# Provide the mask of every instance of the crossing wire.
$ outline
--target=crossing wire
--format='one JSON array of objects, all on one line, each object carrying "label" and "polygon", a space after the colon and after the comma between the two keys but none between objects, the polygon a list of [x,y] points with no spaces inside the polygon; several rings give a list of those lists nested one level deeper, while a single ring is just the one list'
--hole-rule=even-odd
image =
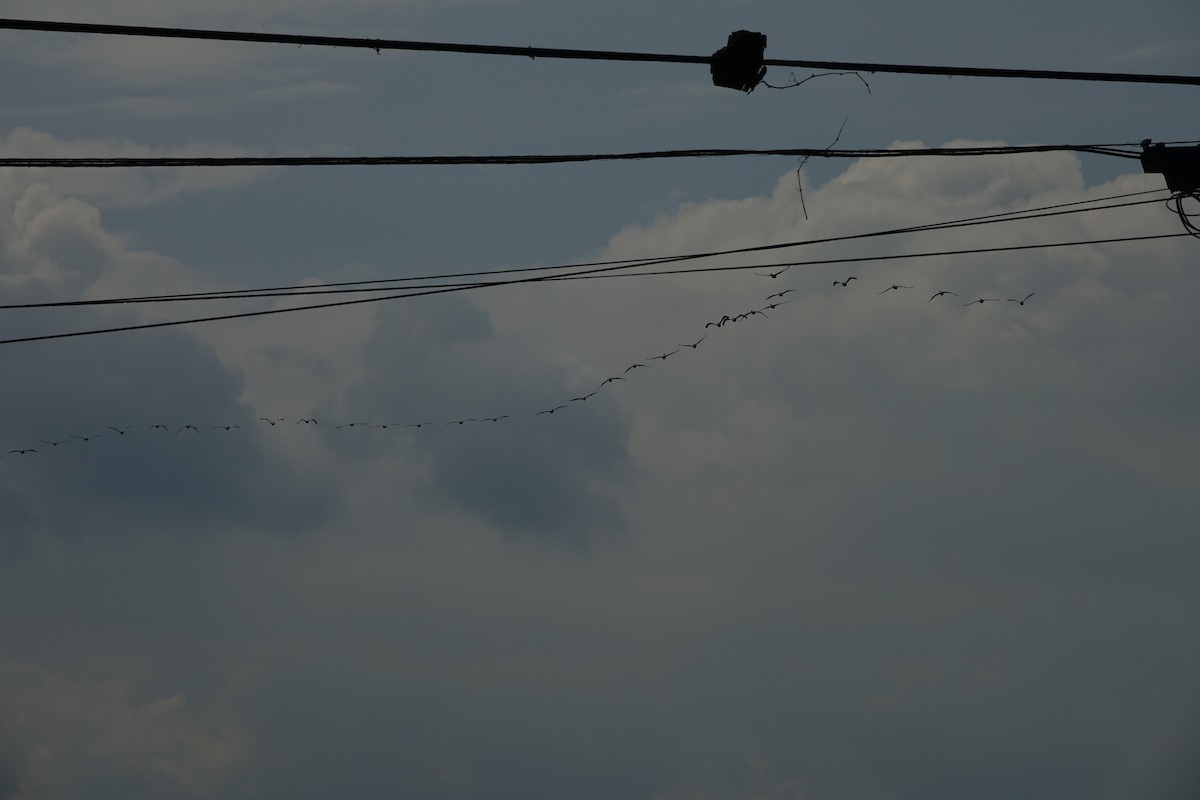
[{"label": "crossing wire", "polygon": [[[0,19],[0,29],[222,41],[231,41],[371,49],[375,51],[392,50],[515,56],[532,58],[695,64],[710,64],[711,56],[638,52],[492,45],[251,32],[9,19]],[[786,59],[764,59],[763,65],[800,69],[925,75],[1164,84],[1200,86],[1200,76],[1133,73],[988,68]]]},{"label": "crossing wire", "polygon": [[1078,144],[875,149],[824,149],[802,148],[758,149],[693,149],[642,151],[619,153],[447,156],[305,156],[283,157],[261,156],[211,157],[0,157],[0,167],[29,168],[136,168],[169,167],[396,166],[525,165],[637,160],[763,156],[842,158],[960,157],[1010,155],[1053,152],[1073,152],[1134,159],[1140,158],[1140,151],[1130,149],[1135,145],[1119,144]]}]

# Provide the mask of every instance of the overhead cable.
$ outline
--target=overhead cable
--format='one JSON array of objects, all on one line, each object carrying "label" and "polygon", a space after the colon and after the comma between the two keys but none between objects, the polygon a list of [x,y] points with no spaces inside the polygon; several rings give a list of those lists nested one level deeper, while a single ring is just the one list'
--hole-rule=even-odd
[{"label": "overhead cable", "polygon": [[664,159],[742,157],[747,156],[779,156],[813,158],[854,158],[952,157],[1009,155],[1066,151],[1135,159],[1141,155],[1131,144],[1059,144],[1049,145],[947,147],[937,148],[849,149],[781,148],[775,149],[691,149],[642,151],[619,153],[502,155],[416,156],[314,156],[158,157],[0,157],[0,167],[31,168],[95,168],[345,166],[446,166],[469,165],[523,165]]},{"label": "overhead cable", "polygon": [[[515,56],[532,58],[699,64],[710,64],[712,56],[636,52],[450,43],[437,42],[196,29],[8,19],[0,19],[0,29],[222,41],[230,41],[370,49],[375,51],[392,50]],[[763,65],[803,69],[948,76],[1066,80],[1189,85],[1200,85],[1200,76],[1127,73],[988,68],[806,60],[764,59]]]},{"label": "overhead cable", "polygon": [[[598,275],[606,268],[594,268],[561,275],[524,277],[495,281],[432,287],[426,289],[376,297],[334,301],[306,305],[148,323],[142,323],[113,327],[0,339],[0,345],[7,345],[185,325],[283,314],[295,312],[348,306],[471,290],[540,282],[586,279],[601,277],[631,277],[635,275],[654,274],[663,275],[753,269],[762,268],[761,264],[731,266],[687,268],[649,273]],[[809,262],[788,262],[786,266],[865,262],[941,256],[994,253],[1063,247],[1145,241],[1192,236],[1187,231],[1174,233],[1063,242],[1059,242],[919,253],[817,260]]]}]

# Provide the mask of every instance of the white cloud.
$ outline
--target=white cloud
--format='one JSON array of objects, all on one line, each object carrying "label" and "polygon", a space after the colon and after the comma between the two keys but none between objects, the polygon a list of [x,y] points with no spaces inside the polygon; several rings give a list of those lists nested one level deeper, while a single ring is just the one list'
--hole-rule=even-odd
[{"label": "white cloud", "polygon": [[250,739],[234,725],[199,714],[178,694],[140,701],[133,698],[128,677],[80,678],[20,662],[0,661],[0,772],[6,773],[5,797],[33,800],[84,796],[104,785],[104,793],[123,789],[131,795],[160,793],[183,797],[214,796],[251,754]]}]

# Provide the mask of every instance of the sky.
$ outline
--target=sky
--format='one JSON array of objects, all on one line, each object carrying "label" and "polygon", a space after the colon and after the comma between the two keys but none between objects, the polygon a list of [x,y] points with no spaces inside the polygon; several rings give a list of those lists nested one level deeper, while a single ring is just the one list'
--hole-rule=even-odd
[{"label": "sky", "polygon": [[[726,250],[865,233],[1143,192],[1115,209],[705,259],[712,272],[523,284],[247,319],[0,345],[0,799],[185,797],[645,798],[649,800],[1194,799],[1200,784],[1200,322],[1194,237],[944,256],[923,253],[1180,233],[1161,180],[1133,160],[1054,151],[1019,156],[837,160],[756,157],[529,166],[66,169],[0,168],[0,285],[5,305],[423,276]],[[606,63],[0,31],[0,156],[528,155],[694,148],[827,147],[866,148],[1197,141],[1196,88],[865,74],[819,78],[787,91],[714,88],[704,66]],[[1200,9],[1188,1],[1042,3],[671,1],[579,4],[524,0],[212,0],[7,0],[0,17],[709,55],[737,28],[765,32],[770,58],[1200,74]],[[295,298],[0,310],[0,340],[297,305]],[[808,77],[773,68],[770,82]]]}]

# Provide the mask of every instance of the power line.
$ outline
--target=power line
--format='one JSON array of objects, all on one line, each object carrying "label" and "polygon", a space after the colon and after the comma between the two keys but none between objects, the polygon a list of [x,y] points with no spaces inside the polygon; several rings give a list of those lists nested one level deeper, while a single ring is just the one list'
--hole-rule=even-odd
[{"label": "power line", "polygon": [[[470,290],[539,282],[586,279],[602,277],[628,277],[753,269],[762,268],[761,264],[718,267],[701,267],[645,273],[600,275],[604,268],[595,268],[562,275],[525,277],[496,281],[454,285],[446,285],[386,296],[334,301],[308,305],[158,322],[21,337],[0,340],[0,345],[4,345],[105,334],[274,315],[303,311],[357,305]],[[912,258],[992,253],[1153,240],[1192,236],[1189,232],[1075,241],[905,254],[827,259],[804,262],[788,262],[788,266],[805,266],[841,263],[861,263]]]},{"label": "power line", "polygon": [[[0,310],[33,309],[211,300],[228,300],[386,291],[389,287],[380,284],[412,283],[419,281],[440,281],[436,284],[409,286],[410,290],[450,286],[468,287],[490,285],[486,280],[446,285],[445,280],[468,278],[487,278],[518,273],[605,268],[597,272],[609,272],[721,256],[725,256],[910,233],[929,232],[955,228],[1107,210],[1161,202],[1158,198],[1096,206],[1091,204],[1164,193],[1166,189],[1153,189],[1116,195],[900,228],[707,252],[629,259],[583,262],[535,267],[526,267],[344,282],[142,296],[13,304],[0,304]],[[769,266],[755,263],[744,268]]]},{"label": "power line", "polygon": [[[392,50],[518,56],[532,58],[669,63],[710,64],[711,56],[614,51],[429,42],[420,41],[226,31],[164,27],[135,26],[6,19],[0,19],[0,29],[207,40],[360,48],[379,51]],[[802,69],[950,76],[1118,82],[1189,85],[1200,85],[1200,76],[1128,73],[985,68],[805,60],[764,59],[763,65]]]},{"label": "power line", "polygon": [[307,166],[524,165],[633,160],[762,156],[849,158],[941,157],[988,156],[1054,152],[1076,152],[1134,159],[1140,159],[1140,151],[1130,144],[1060,144],[1049,145],[954,147],[943,148],[847,149],[784,148],[780,149],[691,149],[644,151],[620,153],[448,156],[310,156],[288,157],[251,156],[233,157],[0,157],[0,167],[35,168],[77,168]]}]

